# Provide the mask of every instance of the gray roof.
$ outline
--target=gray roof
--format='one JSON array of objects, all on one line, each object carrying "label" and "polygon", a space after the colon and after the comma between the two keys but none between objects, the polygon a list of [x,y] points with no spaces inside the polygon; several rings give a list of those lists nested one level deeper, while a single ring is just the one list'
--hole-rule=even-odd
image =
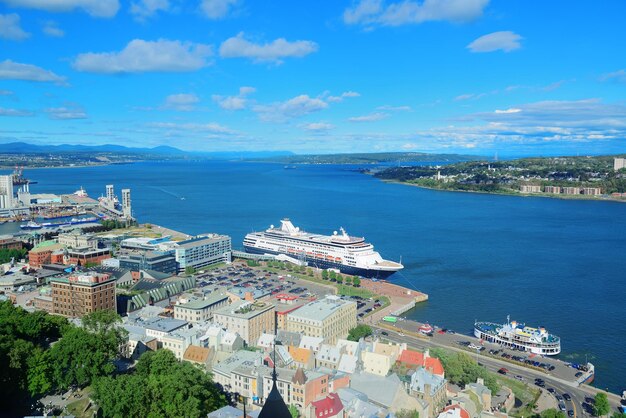
[{"label": "gray roof", "polygon": [[385,377],[383,377],[367,373],[356,373],[351,376],[350,387],[365,394],[369,400],[387,408],[391,407],[398,391],[399,390],[404,390],[402,387],[402,383],[396,374],[391,374]]},{"label": "gray roof", "polygon": [[147,329],[157,331],[166,332],[168,333],[183,327],[187,325],[186,321],[170,318],[166,318],[154,317],[156,318],[151,318],[143,322],[143,324],[139,323],[138,325],[143,325]]},{"label": "gray roof", "polygon": [[263,357],[263,353],[241,350],[234,353],[228,358],[213,366],[213,371],[225,375],[230,375],[232,371],[242,366],[252,367],[256,364],[260,364]]},{"label": "gray roof", "polygon": [[215,311],[215,313],[231,317],[241,318],[245,319],[249,319],[254,317],[262,313],[271,309],[274,310],[274,305],[264,302],[256,302],[251,304],[252,310],[245,312],[236,312],[239,308],[246,304],[250,304],[250,302],[244,301],[237,301],[228,306]]},{"label": "gray roof", "polygon": [[215,292],[202,298],[191,300],[189,302],[178,305],[182,308],[197,310],[205,309],[213,305],[221,302],[229,298],[227,296],[222,294]]},{"label": "gray roof", "polygon": [[[209,413],[207,418],[241,418],[243,415],[243,411],[229,405]],[[245,414],[253,418],[257,418],[260,413],[259,409],[252,411],[247,410]]]},{"label": "gray roof", "polygon": [[289,317],[298,318],[309,320],[322,321],[330,316],[339,308],[350,303],[356,305],[356,303],[352,301],[348,301],[335,296],[327,296],[326,298],[313,301],[288,314]]},{"label": "gray roof", "polygon": [[302,335],[299,333],[282,330],[278,330],[277,339],[282,345],[288,346],[292,346],[299,347]]},{"label": "gray roof", "polygon": [[424,388],[426,384],[429,384],[431,388],[431,396],[443,385],[445,385],[446,381],[445,379],[439,376],[432,374],[422,367],[421,367],[412,374],[411,379],[411,389],[417,392],[424,393]]}]

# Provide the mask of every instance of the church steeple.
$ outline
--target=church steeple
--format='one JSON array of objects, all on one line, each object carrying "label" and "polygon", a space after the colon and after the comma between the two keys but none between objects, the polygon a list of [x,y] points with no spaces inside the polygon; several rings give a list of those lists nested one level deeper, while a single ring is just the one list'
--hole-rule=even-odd
[{"label": "church steeple", "polygon": [[[291,414],[281,395],[277,387],[277,383],[276,360],[273,361],[272,380],[273,381],[272,388],[266,399],[265,403],[259,415],[259,418],[291,418]],[[275,336],[273,349],[274,353],[274,359],[276,359],[277,329],[277,315],[275,311],[274,316],[275,323],[274,326]]]}]

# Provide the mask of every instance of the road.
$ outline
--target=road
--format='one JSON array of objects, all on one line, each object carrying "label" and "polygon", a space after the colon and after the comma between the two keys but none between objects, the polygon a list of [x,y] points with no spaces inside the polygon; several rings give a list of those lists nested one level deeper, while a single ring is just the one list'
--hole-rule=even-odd
[{"label": "road", "polygon": [[[586,418],[591,416],[590,412],[584,411],[582,406],[586,398],[595,396],[598,390],[586,385],[578,386],[576,382],[563,379],[549,374],[545,372],[509,362],[496,358],[477,353],[471,355],[475,357],[478,362],[489,370],[495,372],[502,368],[508,369],[507,375],[512,378],[520,375],[522,381],[530,385],[534,385],[535,378],[542,378],[545,382],[545,390],[552,387],[557,395],[562,395],[567,392],[571,397],[571,401],[563,401],[566,411],[572,410],[575,417]],[[431,338],[421,338],[390,330],[376,325],[371,325],[378,335],[383,331],[387,333],[385,338],[397,343],[406,343],[412,347],[423,350],[435,347],[444,348],[455,351],[468,353],[468,351],[444,342],[436,341]],[[609,399],[613,412],[617,411],[619,400],[612,395]]]}]

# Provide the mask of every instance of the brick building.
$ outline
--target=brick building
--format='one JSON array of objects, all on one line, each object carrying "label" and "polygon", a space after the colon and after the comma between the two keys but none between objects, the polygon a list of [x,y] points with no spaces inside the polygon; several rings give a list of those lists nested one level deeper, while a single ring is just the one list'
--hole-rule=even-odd
[{"label": "brick building", "polygon": [[115,283],[115,278],[107,274],[83,274],[66,277],[55,277],[50,279],[52,286],[52,291],[53,313],[70,317],[80,317],[92,312],[105,309],[116,310]]}]

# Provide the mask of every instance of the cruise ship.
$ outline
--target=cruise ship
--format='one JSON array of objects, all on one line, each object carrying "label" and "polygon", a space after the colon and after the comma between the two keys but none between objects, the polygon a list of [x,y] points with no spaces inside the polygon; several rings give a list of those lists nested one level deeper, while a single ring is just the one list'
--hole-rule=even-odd
[{"label": "cruise ship", "polygon": [[293,225],[289,219],[282,219],[280,228],[272,226],[264,232],[255,232],[247,234],[244,240],[245,252],[257,254],[283,254],[305,262],[311,266],[326,269],[337,269],[342,273],[369,278],[385,279],[403,268],[402,264],[396,262],[385,260],[374,249],[373,245],[365,242],[364,238],[351,236],[341,227],[340,233],[334,232],[331,236],[309,233],[301,230]]},{"label": "cruise ship", "polygon": [[507,316],[507,323],[503,325],[489,322],[476,322],[474,326],[474,335],[482,340],[499,344],[506,347],[530,352],[539,355],[558,355],[561,351],[560,338],[547,332],[544,327],[536,328],[530,327],[516,321],[510,321]]}]

